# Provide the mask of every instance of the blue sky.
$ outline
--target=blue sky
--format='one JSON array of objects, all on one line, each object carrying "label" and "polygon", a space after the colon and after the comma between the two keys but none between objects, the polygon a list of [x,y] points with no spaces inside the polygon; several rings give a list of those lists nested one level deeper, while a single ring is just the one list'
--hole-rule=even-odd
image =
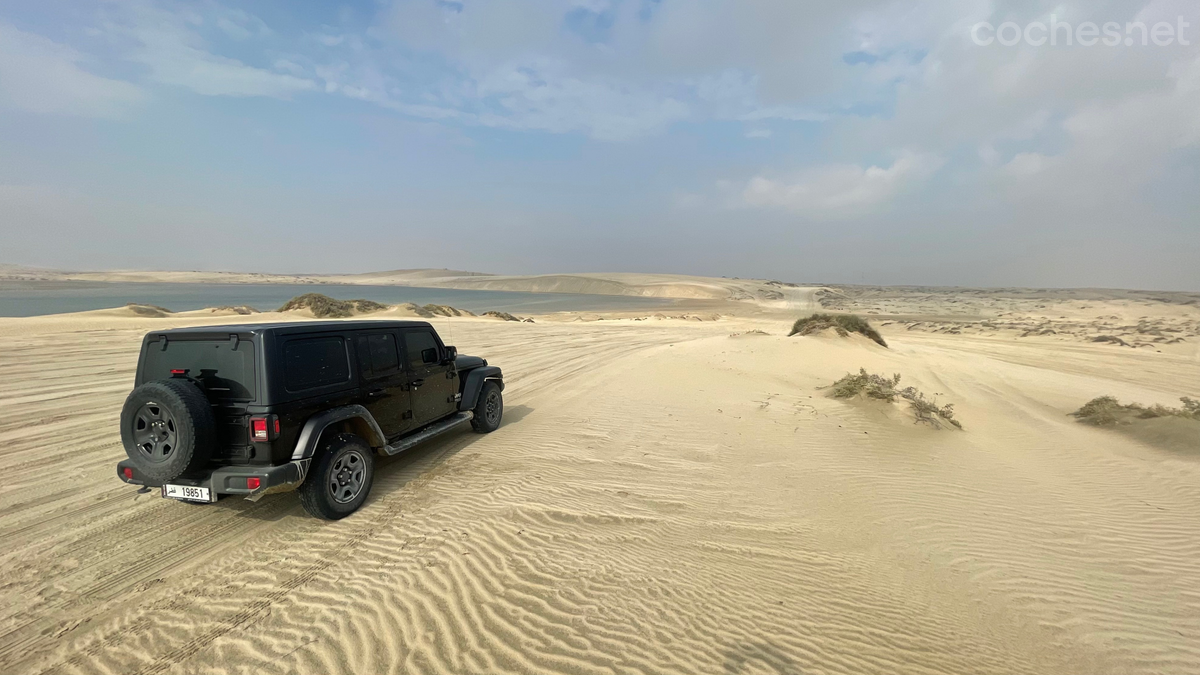
[{"label": "blue sky", "polygon": [[[842,2],[675,0],[412,0],[357,2],[146,2],[49,2],[0,4],[0,262],[76,269],[155,268],[324,273],[439,266],[492,272],[655,271],[810,281],[958,285],[1103,286],[1200,289],[1200,11],[1194,2]],[[977,22],[1047,22],[1190,22],[1170,46],[979,46],[969,32]]]}]

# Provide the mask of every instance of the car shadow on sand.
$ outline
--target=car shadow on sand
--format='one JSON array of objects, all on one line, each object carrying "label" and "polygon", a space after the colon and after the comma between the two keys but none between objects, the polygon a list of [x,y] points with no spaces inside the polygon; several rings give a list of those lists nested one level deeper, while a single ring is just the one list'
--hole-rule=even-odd
[{"label": "car shadow on sand", "polygon": [[[455,430],[420,444],[395,456],[389,457],[376,456],[375,475],[370,495],[362,507],[367,507],[376,500],[403,489],[413,480],[434,471],[460,452],[471,447],[488,435],[474,432],[465,424],[463,430]],[[257,503],[234,497],[226,498],[211,506],[222,510],[237,511],[237,517],[269,521],[277,521],[289,517],[309,518],[302,508],[293,491],[265,496]],[[519,424],[533,409],[525,405],[505,406],[500,432],[510,426]],[[346,521],[353,521],[356,515],[350,515]]]}]

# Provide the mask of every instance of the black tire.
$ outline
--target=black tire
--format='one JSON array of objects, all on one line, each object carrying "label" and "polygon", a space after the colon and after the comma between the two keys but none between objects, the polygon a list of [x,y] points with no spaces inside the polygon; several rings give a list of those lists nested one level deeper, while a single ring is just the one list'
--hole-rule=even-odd
[{"label": "black tire", "polygon": [[345,517],[356,511],[366,500],[373,482],[374,466],[374,455],[366,442],[356,435],[344,433],[333,436],[325,443],[311,467],[308,475],[299,489],[300,502],[309,514],[322,519],[337,520]]},{"label": "black tire", "polygon": [[489,433],[497,429],[501,423],[503,412],[503,401],[500,387],[497,382],[490,380],[484,382],[478,397],[471,423],[473,430],[478,433]]},{"label": "black tire", "polygon": [[206,397],[196,384],[186,379],[164,379],[145,383],[133,390],[127,398],[121,413],[121,436],[127,455],[139,474],[153,481],[166,482],[184,474],[204,467],[211,458],[216,436],[216,427],[211,407]]}]

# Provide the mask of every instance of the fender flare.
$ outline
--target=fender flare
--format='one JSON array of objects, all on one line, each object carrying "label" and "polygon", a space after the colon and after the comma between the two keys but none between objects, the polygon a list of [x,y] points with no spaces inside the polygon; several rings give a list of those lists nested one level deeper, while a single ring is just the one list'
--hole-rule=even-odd
[{"label": "fender flare", "polygon": [[359,418],[366,422],[371,431],[373,437],[365,439],[372,448],[386,446],[386,438],[377,422],[366,408],[360,405],[347,405],[323,411],[314,415],[307,420],[299,435],[292,457],[292,461],[312,458],[315,453],[322,433],[332,424],[350,419]]},{"label": "fender flare", "polygon": [[486,380],[497,380],[502,390],[504,386],[501,368],[494,366],[485,366],[469,370],[462,378],[463,384],[458,410],[463,411],[473,410],[476,405],[478,397],[483,385]]}]

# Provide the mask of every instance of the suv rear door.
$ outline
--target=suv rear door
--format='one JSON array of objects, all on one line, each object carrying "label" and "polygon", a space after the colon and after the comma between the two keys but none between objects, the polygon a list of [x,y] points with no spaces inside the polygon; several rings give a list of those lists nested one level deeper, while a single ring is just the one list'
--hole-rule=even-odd
[{"label": "suv rear door", "polygon": [[413,425],[411,399],[411,394],[408,387],[408,375],[403,368],[396,330],[360,332],[355,336],[355,349],[359,366],[363,403],[378,423],[386,437],[391,440],[400,435]]},{"label": "suv rear door", "polygon": [[414,416],[418,425],[425,424],[454,412],[457,408],[455,397],[458,391],[457,373],[454,364],[445,360],[445,350],[431,328],[409,328],[402,332],[409,371]]}]

